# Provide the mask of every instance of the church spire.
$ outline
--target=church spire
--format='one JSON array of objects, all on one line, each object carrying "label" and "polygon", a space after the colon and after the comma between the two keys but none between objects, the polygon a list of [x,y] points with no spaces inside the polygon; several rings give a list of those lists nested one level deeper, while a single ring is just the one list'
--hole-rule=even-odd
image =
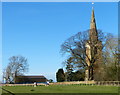
[{"label": "church spire", "polygon": [[[100,38],[98,36],[98,32],[96,26],[95,17],[94,10],[92,7],[92,12],[90,24],[89,36],[89,40],[87,40],[86,45],[86,62],[88,66],[88,68],[86,68],[85,75],[85,80],[89,81],[87,80],[93,80],[94,78],[95,64],[96,66],[100,63],[102,63],[102,41],[101,41],[97,38]],[[93,2],[92,4],[94,4]]]},{"label": "church spire", "polygon": [[90,25],[90,29],[96,29],[96,24],[95,19],[94,8],[92,6],[92,12]]},{"label": "church spire", "polygon": [[90,40],[93,42],[97,40],[98,40],[98,35],[96,25],[95,16],[94,12],[94,8],[92,7],[91,22],[90,23]]}]

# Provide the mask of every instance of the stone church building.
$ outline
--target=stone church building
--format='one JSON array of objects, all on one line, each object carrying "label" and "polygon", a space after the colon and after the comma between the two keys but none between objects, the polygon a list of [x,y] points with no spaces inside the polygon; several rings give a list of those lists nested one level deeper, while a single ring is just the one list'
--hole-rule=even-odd
[{"label": "stone church building", "polygon": [[92,7],[92,12],[90,25],[89,36],[89,41],[88,39],[85,46],[86,48],[86,59],[87,67],[88,67],[85,72],[85,79],[86,81],[90,80],[94,80],[94,73],[95,67],[94,69],[95,65],[96,65],[101,63],[102,57],[102,43],[98,38],[98,34],[96,24],[94,10]]}]

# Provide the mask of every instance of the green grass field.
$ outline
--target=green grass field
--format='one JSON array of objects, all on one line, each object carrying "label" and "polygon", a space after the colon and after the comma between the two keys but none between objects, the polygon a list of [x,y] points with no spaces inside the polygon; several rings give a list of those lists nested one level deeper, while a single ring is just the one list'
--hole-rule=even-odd
[{"label": "green grass field", "polygon": [[[90,86],[86,85],[88,86],[82,85],[52,85],[48,86],[39,86],[35,87],[31,86],[10,86],[12,87],[8,86],[4,86],[3,89],[7,89],[6,90],[11,92],[14,93],[118,93],[118,87],[112,86]],[[7,92],[3,90],[3,93],[7,93]]]}]

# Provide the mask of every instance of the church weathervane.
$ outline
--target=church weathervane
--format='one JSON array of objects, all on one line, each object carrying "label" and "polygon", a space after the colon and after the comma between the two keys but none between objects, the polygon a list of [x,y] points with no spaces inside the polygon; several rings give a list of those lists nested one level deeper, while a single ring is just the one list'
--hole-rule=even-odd
[{"label": "church weathervane", "polygon": [[[94,6],[94,2],[92,2],[92,6],[93,4]],[[93,6],[92,7],[93,10]]]}]

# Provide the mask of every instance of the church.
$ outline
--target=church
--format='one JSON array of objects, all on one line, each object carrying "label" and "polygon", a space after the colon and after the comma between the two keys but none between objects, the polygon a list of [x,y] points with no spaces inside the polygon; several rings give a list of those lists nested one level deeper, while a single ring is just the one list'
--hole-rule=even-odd
[{"label": "church", "polygon": [[94,8],[92,8],[92,12],[90,25],[89,36],[89,40],[86,41],[86,46],[85,44],[86,50],[86,59],[87,69],[85,71],[85,79],[86,81],[90,80],[94,80],[94,74],[95,66],[101,63],[102,59],[102,43],[98,38],[98,33],[96,25],[95,16],[94,12]]}]

